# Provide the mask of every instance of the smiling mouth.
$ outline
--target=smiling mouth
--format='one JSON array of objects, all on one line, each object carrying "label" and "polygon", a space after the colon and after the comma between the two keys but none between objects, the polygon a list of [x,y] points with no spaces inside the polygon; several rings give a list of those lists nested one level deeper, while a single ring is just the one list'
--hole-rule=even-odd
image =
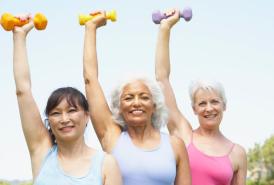
[{"label": "smiling mouth", "polygon": [[60,131],[64,132],[68,132],[73,131],[71,130],[75,127],[73,126],[65,126],[67,127],[63,127],[59,129]]},{"label": "smiling mouth", "polygon": [[129,112],[134,115],[140,115],[145,112],[142,110],[133,110]]},{"label": "smiling mouth", "polygon": [[209,115],[205,115],[204,117],[208,119],[212,119],[218,116],[216,115],[218,114],[213,114]]}]

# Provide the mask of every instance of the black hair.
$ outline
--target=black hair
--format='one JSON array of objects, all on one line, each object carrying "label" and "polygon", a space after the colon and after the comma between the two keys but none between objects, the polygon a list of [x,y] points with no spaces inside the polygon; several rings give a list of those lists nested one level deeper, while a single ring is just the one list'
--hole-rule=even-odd
[{"label": "black hair", "polygon": [[48,99],[47,104],[45,110],[45,114],[47,118],[46,118],[45,122],[46,126],[48,129],[53,143],[57,143],[56,142],[55,136],[54,136],[50,127],[50,125],[48,122],[48,117],[51,111],[64,99],[66,99],[66,100],[70,106],[76,107],[76,108],[80,106],[83,110],[87,112],[89,111],[88,107],[88,103],[85,97],[80,91],[75,88],[71,87],[62,87],[64,88],[59,88],[52,92]]}]

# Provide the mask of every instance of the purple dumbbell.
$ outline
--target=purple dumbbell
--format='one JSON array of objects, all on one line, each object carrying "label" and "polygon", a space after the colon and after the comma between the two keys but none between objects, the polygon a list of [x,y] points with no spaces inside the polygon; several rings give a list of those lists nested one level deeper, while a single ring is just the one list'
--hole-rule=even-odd
[{"label": "purple dumbbell", "polygon": [[[152,17],[153,22],[156,24],[160,24],[161,20],[164,19],[165,19],[171,16],[172,15],[167,16],[165,13],[161,13],[158,9],[157,11],[153,12]],[[188,7],[186,8],[184,8],[183,11],[180,11],[180,17],[185,19],[185,21],[190,21],[192,17],[192,9]]]}]

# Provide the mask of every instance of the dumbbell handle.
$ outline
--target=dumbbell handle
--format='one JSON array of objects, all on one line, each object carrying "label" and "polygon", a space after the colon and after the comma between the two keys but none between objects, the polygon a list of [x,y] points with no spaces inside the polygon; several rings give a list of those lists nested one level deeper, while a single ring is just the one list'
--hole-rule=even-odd
[{"label": "dumbbell handle", "polygon": [[[29,19],[25,20],[21,20],[18,18],[9,13],[4,13],[1,17],[1,24],[3,28],[7,31],[9,31],[13,30],[15,26],[19,26],[20,27],[28,23],[29,23],[30,20]],[[41,13],[37,13],[34,17],[33,19],[34,25],[37,30],[43,30],[45,29],[47,25],[47,21],[46,17],[42,14]]]},{"label": "dumbbell handle", "polygon": [[[165,13],[161,13],[158,9],[157,11],[153,12],[152,17],[153,22],[156,24],[160,24],[161,20],[164,19],[168,18],[169,17],[173,15],[166,15]],[[185,19],[185,21],[190,21],[192,17],[192,9],[190,8],[184,8],[183,11],[178,12],[180,13],[180,17]]]},{"label": "dumbbell handle", "polygon": [[[88,15],[80,14],[79,17],[79,24],[81,25],[85,25],[86,22],[92,19],[96,16],[100,14],[101,13],[97,13]],[[110,10],[112,11],[106,12],[106,18],[112,21],[113,22],[115,22],[117,19],[117,15],[115,10]]]}]

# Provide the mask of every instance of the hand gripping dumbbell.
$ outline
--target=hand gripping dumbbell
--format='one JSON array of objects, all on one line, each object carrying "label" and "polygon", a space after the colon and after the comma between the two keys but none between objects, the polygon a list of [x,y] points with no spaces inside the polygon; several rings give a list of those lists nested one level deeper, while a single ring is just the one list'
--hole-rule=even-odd
[{"label": "hand gripping dumbbell", "polygon": [[[155,24],[160,24],[161,20],[164,19],[165,19],[171,16],[172,15],[168,15],[168,16],[164,13],[162,13],[158,10],[152,13],[152,19]],[[185,21],[190,21],[192,17],[192,9],[190,8],[186,8],[184,9],[182,10],[184,11],[180,11],[180,17],[185,19]]]},{"label": "hand gripping dumbbell", "polygon": [[[79,24],[82,25],[83,25],[88,21],[92,19],[101,13],[99,12],[95,12],[97,13],[91,13],[90,15],[86,15],[80,14],[79,17]],[[113,22],[115,22],[117,19],[117,15],[115,10],[110,10],[112,11],[106,12],[106,18],[112,21]]]},{"label": "hand gripping dumbbell", "polygon": [[[9,13],[4,13],[1,17],[1,24],[3,28],[7,31],[9,31],[13,30],[15,26],[19,26],[20,27],[28,23],[29,23],[30,19],[22,20],[19,19],[21,18],[16,17]],[[39,13],[37,13],[34,17],[33,19],[34,25],[37,30],[44,30],[46,28],[47,24],[47,19],[43,14]]]}]

